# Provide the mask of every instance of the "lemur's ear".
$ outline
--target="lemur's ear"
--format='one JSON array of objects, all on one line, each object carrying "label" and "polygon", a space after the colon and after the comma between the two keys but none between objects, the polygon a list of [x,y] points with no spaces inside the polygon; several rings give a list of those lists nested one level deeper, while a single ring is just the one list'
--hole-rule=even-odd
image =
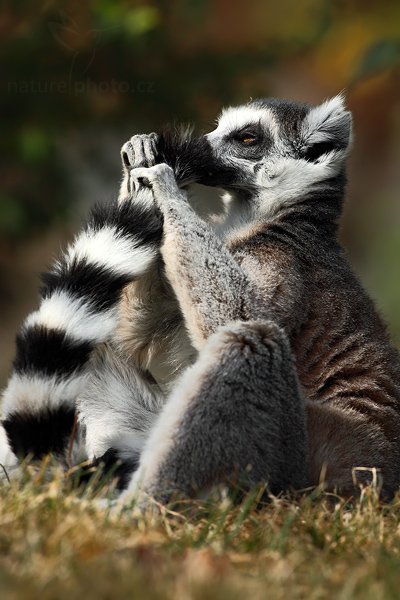
[{"label": "lemur's ear", "polygon": [[311,109],[304,119],[301,130],[301,144],[305,158],[312,161],[316,160],[324,154],[334,151],[340,151],[345,155],[351,143],[352,137],[352,117],[350,112],[346,108],[344,104],[344,98],[341,94]]}]

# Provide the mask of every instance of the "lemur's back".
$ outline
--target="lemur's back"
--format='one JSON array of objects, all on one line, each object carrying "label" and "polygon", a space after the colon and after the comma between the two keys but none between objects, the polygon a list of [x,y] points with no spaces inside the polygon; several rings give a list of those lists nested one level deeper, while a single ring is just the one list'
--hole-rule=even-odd
[{"label": "lemur's back", "polygon": [[371,398],[376,405],[391,406],[400,411],[400,361],[398,352],[392,345],[385,326],[377,312],[374,304],[357,279],[346,260],[335,252],[331,256],[333,264],[317,264],[310,271],[307,284],[308,300],[304,307],[304,321],[293,338],[293,347],[300,379],[309,399],[321,402],[330,401],[338,397],[347,398],[350,406],[362,412],[365,398]]},{"label": "lemur's back", "polygon": [[[385,493],[389,499],[399,485],[400,463],[400,362],[398,353],[391,343],[385,327],[372,301],[363,288],[344,259],[339,257],[334,265],[318,268],[312,273],[309,302],[309,319],[303,324],[293,342],[298,374],[310,406],[308,410],[308,428],[310,443],[310,476],[314,483],[320,475],[321,466],[331,463],[329,479],[340,482],[351,476],[353,481],[384,481]],[[345,485],[337,484],[338,488],[345,489]],[[340,410],[343,420],[337,419]]]}]

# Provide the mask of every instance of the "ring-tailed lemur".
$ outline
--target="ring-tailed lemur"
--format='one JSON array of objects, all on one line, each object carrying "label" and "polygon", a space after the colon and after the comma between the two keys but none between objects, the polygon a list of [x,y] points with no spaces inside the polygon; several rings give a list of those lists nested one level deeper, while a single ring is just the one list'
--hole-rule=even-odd
[{"label": "ring-tailed lemur", "polygon": [[[70,356],[83,356],[78,366],[73,361],[65,377],[57,376],[63,383],[82,365],[94,343],[113,338],[112,342],[94,355],[93,374],[87,377],[78,401],[90,456],[113,451],[138,469],[128,485],[128,497],[139,489],[165,502],[173,491],[192,496],[218,483],[235,480],[247,487],[267,480],[271,491],[317,484],[324,469],[327,485],[346,494],[354,493],[354,467],[374,467],[382,472],[384,493],[389,497],[399,486],[400,362],[381,321],[346,260],[335,236],[344,198],[346,156],[351,140],[351,118],[339,96],[316,107],[275,100],[262,100],[222,112],[216,130],[193,144],[202,150],[191,164],[198,181],[228,189],[226,219],[215,226],[205,222],[192,210],[170,167],[158,164],[153,137],[134,138],[123,150],[128,174],[116,214],[129,213],[129,218],[152,214],[151,224],[161,215],[163,223],[161,253],[157,251],[160,227],[142,244],[143,227],[132,221],[126,230],[108,217],[90,228],[66,260],[67,271],[74,258],[125,275],[116,296],[128,280],[138,281],[126,289],[118,318],[115,304],[103,308],[101,291],[93,305],[79,292],[74,314],[82,318],[83,339],[93,344]],[[169,346],[180,357],[182,373],[166,395],[143,372],[143,366],[150,367],[161,339],[156,334],[159,323],[151,328],[152,307],[169,303],[172,318],[161,324],[170,333]],[[18,447],[11,423],[27,421],[13,379],[6,393],[6,430],[14,448]],[[48,310],[43,308],[25,325],[45,327],[59,327],[59,323],[45,320]],[[22,370],[17,359],[16,368],[36,383],[28,360]],[[50,358],[39,365],[51,384]],[[139,250],[149,261],[140,269],[134,255]],[[57,285],[44,297],[57,306]],[[136,168],[141,153],[148,168]],[[64,337],[70,345],[70,335],[63,321]],[[59,268],[55,271],[68,281],[69,274]],[[367,471],[360,471],[359,480],[368,479]],[[18,347],[30,347],[25,336]],[[63,284],[62,291],[77,290]]]}]

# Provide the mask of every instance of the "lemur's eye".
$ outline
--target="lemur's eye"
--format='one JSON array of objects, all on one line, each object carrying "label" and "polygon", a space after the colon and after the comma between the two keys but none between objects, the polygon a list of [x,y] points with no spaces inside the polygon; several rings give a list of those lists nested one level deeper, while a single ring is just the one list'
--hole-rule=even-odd
[{"label": "lemur's eye", "polygon": [[245,144],[254,142],[257,139],[256,136],[249,134],[244,134],[241,139],[242,143],[246,143]]},{"label": "lemur's eye", "polygon": [[257,141],[257,136],[249,132],[244,132],[242,133],[241,133],[236,137],[237,141],[247,145],[251,145]]}]

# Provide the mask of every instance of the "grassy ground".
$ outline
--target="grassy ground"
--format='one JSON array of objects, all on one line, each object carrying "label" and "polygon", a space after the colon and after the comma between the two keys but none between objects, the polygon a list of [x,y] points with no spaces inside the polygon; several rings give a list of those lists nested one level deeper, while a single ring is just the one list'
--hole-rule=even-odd
[{"label": "grassy ground", "polygon": [[190,505],[186,517],[165,511],[160,516],[140,516],[130,509],[122,513],[101,507],[93,485],[78,491],[57,472],[49,481],[41,473],[27,474],[22,482],[0,483],[0,598],[32,600],[118,599],[135,598],[142,600],[281,599],[359,598],[363,599],[400,598],[400,498],[390,505],[380,505],[373,491],[367,490],[358,504],[350,509],[339,499],[334,499],[335,507],[330,506],[328,496],[308,497],[295,501],[276,499],[258,511],[254,508],[254,497],[247,497],[240,506],[233,507],[227,499],[208,504]]}]

